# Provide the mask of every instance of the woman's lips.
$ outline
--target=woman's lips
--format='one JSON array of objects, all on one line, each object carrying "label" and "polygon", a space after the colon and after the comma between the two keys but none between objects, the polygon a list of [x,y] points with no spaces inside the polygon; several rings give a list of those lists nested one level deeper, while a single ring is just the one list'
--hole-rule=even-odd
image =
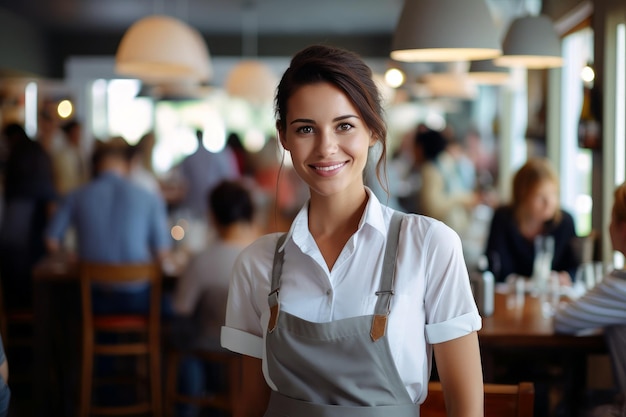
[{"label": "woman's lips", "polygon": [[318,175],[323,176],[332,176],[336,174],[341,171],[343,167],[349,163],[346,161],[321,165],[315,164],[309,165]]}]

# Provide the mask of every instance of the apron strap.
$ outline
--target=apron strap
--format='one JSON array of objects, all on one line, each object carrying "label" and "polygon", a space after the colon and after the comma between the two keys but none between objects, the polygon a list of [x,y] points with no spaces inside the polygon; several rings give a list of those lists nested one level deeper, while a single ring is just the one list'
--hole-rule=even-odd
[{"label": "apron strap", "polygon": [[388,315],[390,310],[390,306],[391,298],[394,294],[395,270],[401,223],[404,215],[399,211],[395,211],[392,216],[388,233],[380,281],[380,286],[376,294],[378,298],[375,308],[370,333],[372,340],[376,341],[385,335]]},{"label": "apron strap", "polygon": [[284,250],[279,250],[287,238],[287,233],[282,234],[277,241],[275,252],[272,271],[271,290],[268,296],[268,301],[270,309],[270,317],[268,327],[268,331],[271,332],[275,329],[277,322],[279,310],[279,305],[278,296],[280,288],[282,271],[284,256]]}]

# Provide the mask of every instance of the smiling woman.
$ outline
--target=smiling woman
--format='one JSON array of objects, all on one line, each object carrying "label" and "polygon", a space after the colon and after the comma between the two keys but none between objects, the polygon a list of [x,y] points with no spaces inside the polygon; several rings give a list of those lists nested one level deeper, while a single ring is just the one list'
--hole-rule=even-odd
[{"label": "smiling woman", "polygon": [[[415,214],[405,215],[381,204],[362,179],[369,151],[377,143],[382,148],[377,168],[382,169],[386,151],[386,133],[379,93],[368,66],[356,54],[339,48],[315,45],[296,53],[279,84],[276,99],[277,130],[281,145],[290,153],[295,171],[308,186],[310,197],[294,220],[288,233],[265,235],[246,248],[234,266],[221,345],[242,355],[246,375],[264,375],[264,380],[245,377],[241,394],[247,399],[245,415],[286,416],[416,416],[426,396],[433,351],[450,410],[457,406],[468,416],[482,416],[482,374],[477,335],[481,322],[471,291],[459,236],[443,223]],[[272,391],[268,404],[268,385]]]}]

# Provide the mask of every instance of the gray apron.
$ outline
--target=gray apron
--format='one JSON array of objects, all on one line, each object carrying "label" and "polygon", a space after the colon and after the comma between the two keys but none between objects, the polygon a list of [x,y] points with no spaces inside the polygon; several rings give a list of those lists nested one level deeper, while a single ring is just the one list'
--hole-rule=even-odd
[{"label": "gray apron", "polygon": [[374,314],[349,318],[323,323],[310,322],[280,310],[278,297],[280,289],[284,251],[278,251],[286,236],[282,235],[277,244],[272,275],[271,291],[269,295],[270,317],[266,339],[267,365],[270,377],[277,387],[277,391],[273,391],[264,417],[419,417],[419,407],[411,399],[398,372],[392,357],[386,332],[386,326],[394,284],[395,264],[399,233],[402,214],[396,212],[392,218],[386,248],[378,297]]}]

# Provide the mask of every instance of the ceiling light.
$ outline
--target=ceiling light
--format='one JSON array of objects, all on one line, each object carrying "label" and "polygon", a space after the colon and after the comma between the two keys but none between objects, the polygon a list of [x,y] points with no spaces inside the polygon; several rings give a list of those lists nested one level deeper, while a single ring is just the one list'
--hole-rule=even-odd
[{"label": "ceiling light", "polygon": [[166,16],[153,15],[139,20],[132,25],[124,35],[117,50],[115,71],[119,74],[132,77],[151,82],[166,82],[186,80],[199,81],[208,81],[211,76],[210,59],[208,49],[200,33],[180,20]]},{"label": "ceiling light", "polygon": [[233,97],[237,97],[242,98],[253,104],[261,105],[259,104],[271,103],[274,97],[275,90],[278,84],[278,79],[269,66],[262,62],[257,60],[243,60],[234,67],[229,73],[225,83],[226,92]]},{"label": "ceiling light", "polygon": [[498,41],[499,35],[489,10],[484,0],[405,0],[404,5],[393,38],[392,45],[391,58],[398,61],[413,62],[421,61],[434,62],[486,59],[495,57],[501,54],[501,49]]},{"label": "ceiling light", "polygon": [[515,19],[510,26],[503,41],[503,55],[494,60],[495,65],[509,67],[523,67],[531,69],[537,69],[559,67],[563,64],[560,41],[557,35],[551,20],[545,15],[534,16],[528,15]]},{"label": "ceiling light", "polygon": [[472,61],[469,68],[468,77],[478,84],[485,85],[500,85],[508,83],[510,79],[510,73],[508,68],[494,65],[493,60],[479,60],[477,61]]},{"label": "ceiling light", "polygon": [[400,69],[396,68],[390,68],[385,72],[384,77],[386,84],[393,88],[398,88],[404,83],[405,77],[404,73]]},{"label": "ceiling light", "polygon": [[466,74],[454,73],[431,73],[420,76],[420,81],[425,84],[431,97],[441,97],[465,100],[471,100],[475,98],[478,91],[476,85]]}]

